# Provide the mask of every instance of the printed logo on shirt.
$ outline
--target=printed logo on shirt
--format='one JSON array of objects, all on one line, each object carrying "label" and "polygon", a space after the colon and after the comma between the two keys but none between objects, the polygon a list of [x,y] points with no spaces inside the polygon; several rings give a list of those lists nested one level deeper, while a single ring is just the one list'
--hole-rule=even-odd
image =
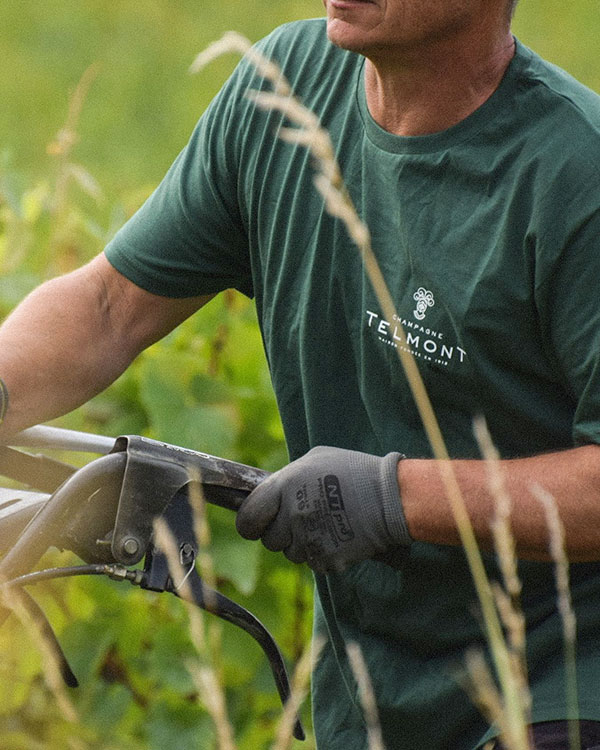
[{"label": "printed logo on shirt", "polygon": [[414,293],[413,298],[417,303],[416,309],[412,312],[415,318],[420,321],[424,319],[429,307],[433,307],[435,303],[433,295],[431,291],[427,290],[423,287],[421,287]]},{"label": "printed logo on shirt", "polygon": [[[382,343],[411,353],[415,358],[445,367],[451,363],[460,365],[466,361],[467,354],[465,350],[456,343],[450,342],[443,332],[396,314],[391,321],[386,320],[379,314],[370,310],[366,310],[367,322],[367,329],[373,332]],[[431,304],[426,303],[425,310],[433,306],[433,295],[431,295]],[[417,315],[418,310],[414,310],[413,314],[415,318],[419,319]]]}]

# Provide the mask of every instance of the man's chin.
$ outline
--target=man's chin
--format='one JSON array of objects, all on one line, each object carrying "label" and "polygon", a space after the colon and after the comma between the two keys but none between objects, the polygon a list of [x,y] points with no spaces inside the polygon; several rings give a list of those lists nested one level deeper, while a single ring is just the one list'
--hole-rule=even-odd
[{"label": "man's chin", "polygon": [[367,46],[364,33],[353,24],[349,23],[338,18],[329,18],[327,21],[327,35],[330,42],[339,47],[346,50],[358,53],[362,53]]}]

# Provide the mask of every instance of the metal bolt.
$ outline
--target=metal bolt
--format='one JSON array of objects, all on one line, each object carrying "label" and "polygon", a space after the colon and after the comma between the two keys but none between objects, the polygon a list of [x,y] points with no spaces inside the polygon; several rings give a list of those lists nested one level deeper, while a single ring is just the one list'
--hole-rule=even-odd
[{"label": "metal bolt", "polygon": [[136,555],[139,551],[140,547],[140,543],[136,538],[132,537],[128,537],[123,541],[122,545],[122,549],[128,556],[132,556]]},{"label": "metal bolt", "polygon": [[192,544],[188,542],[181,545],[180,552],[180,561],[182,565],[190,563],[194,560],[195,556],[195,552],[194,548]]}]

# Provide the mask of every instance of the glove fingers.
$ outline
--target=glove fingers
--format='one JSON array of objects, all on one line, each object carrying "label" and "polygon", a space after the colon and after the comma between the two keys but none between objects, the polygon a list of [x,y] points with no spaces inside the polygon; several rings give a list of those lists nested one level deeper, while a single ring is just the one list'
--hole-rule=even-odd
[{"label": "glove fingers", "polygon": [[287,559],[294,563],[299,564],[305,562],[306,557],[302,551],[297,549],[297,547],[292,544],[287,548],[283,550],[283,552]]},{"label": "glove fingers", "polygon": [[236,527],[239,534],[246,539],[256,540],[260,538],[270,524],[274,521],[280,508],[281,496],[280,488],[275,476],[271,476],[256,487],[243,502],[236,516]]},{"label": "glove fingers", "polygon": [[280,513],[267,528],[261,536],[261,541],[266,548],[272,551],[282,551],[289,547],[292,543],[292,536],[289,519]]}]

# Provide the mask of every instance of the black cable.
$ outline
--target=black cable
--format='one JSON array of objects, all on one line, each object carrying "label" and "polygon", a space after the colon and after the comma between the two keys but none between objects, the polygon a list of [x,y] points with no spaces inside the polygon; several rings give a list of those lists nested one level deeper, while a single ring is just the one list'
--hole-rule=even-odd
[{"label": "black cable", "polygon": [[84,575],[106,575],[115,580],[128,580],[135,585],[140,585],[144,579],[144,571],[137,569],[130,570],[121,565],[109,564],[90,564],[86,565],[51,568],[22,575],[2,584],[2,588],[11,589],[18,589],[17,596],[32,618],[37,624],[43,636],[47,641],[56,660],[61,674],[68,687],[78,687],[78,681],[71,668],[51,626],[42,610],[37,603],[27,592],[22,590],[24,586],[47,580]]},{"label": "black cable", "polygon": [[115,580],[129,580],[133,585],[138,585],[143,581],[144,572],[138,569],[130,570],[121,565],[107,564],[87,564],[89,565],[71,566],[47,569],[26,574],[10,580],[2,584],[8,588],[17,588],[47,580],[69,577],[88,575],[105,575]]},{"label": "black cable", "polygon": [[45,580],[83,575],[102,575],[107,573],[106,568],[109,566],[98,564],[94,565],[73,566],[47,569],[23,575],[8,581],[4,585],[9,588],[19,587]]}]

